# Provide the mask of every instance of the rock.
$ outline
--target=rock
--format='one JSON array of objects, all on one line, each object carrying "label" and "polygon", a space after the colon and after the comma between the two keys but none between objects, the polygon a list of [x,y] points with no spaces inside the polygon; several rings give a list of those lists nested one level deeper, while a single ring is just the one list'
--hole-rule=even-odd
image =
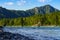
[{"label": "rock", "polygon": [[3,26],[0,26],[0,32],[3,32]]},{"label": "rock", "polygon": [[30,39],[30,38],[19,34],[15,34],[7,32],[0,32],[0,40],[33,40],[35,39]]}]

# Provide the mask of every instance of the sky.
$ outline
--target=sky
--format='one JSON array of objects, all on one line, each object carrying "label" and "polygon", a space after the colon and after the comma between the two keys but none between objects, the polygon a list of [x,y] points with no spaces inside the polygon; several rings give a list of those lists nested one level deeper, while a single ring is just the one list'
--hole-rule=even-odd
[{"label": "sky", "polygon": [[35,7],[38,7],[43,6],[48,4],[54,7],[55,8],[60,10],[60,0],[0,0],[0,6],[6,8],[6,9],[17,10],[26,10],[31,9]]}]

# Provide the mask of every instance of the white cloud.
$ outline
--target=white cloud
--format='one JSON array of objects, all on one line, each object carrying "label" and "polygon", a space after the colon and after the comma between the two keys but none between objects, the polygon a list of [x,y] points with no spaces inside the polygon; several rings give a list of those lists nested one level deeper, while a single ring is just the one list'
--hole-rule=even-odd
[{"label": "white cloud", "polygon": [[17,1],[17,5],[19,5],[20,6],[25,4],[27,2],[24,0],[19,0],[21,1]]},{"label": "white cloud", "polygon": [[46,2],[50,2],[52,0],[38,0],[38,1],[43,3]]},{"label": "white cloud", "polygon": [[7,2],[3,4],[8,5],[10,6],[14,4],[13,2]]}]

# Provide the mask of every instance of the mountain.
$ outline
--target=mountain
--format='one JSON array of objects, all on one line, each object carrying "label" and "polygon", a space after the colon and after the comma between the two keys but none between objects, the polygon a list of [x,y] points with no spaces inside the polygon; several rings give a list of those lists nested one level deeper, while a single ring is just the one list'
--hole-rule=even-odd
[{"label": "mountain", "polygon": [[0,18],[13,18],[18,17],[16,14],[7,9],[0,7]]},{"label": "mountain", "polygon": [[13,18],[22,17],[26,17],[31,16],[35,14],[44,14],[54,12],[59,11],[59,10],[49,5],[44,5],[46,6],[36,7],[35,8],[24,11],[20,10],[9,10],[5,8],[1,7],[0,8],[0,18]]},{"label": "mountain", "polygon": [[20,17],[25,17],[30,16],[29,13],[25,12],[27,11],[17,10],[10,10],[11,12],[19,16]]},{"label": "mountain", "polygon": [[32,9],[26,11],[32,13],[33,13],[37,14],[35,13],[44,14],[54,12],[59,11],[59,10],[49,5],[44,5],[46,6],[36,7]]}]

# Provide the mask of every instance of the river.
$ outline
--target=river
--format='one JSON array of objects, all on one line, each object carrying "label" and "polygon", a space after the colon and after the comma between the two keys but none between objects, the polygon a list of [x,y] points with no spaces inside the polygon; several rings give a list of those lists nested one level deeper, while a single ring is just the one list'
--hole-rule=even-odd
[{"label": "river", "polygon": [[12,27],[5,27],[3,30],[6,32],[16,33],[26,36],[30,38],[32,38],[36,40],[60,40],[60,28],[59,27],[51,28],[47,27],[49,28],[45,27],[47,28],[43,27],[40,27],[36,28],[32,27],[34,28],[28,27],[29,28],[23,27],[25,28],[20,27],[16,28]]}]

